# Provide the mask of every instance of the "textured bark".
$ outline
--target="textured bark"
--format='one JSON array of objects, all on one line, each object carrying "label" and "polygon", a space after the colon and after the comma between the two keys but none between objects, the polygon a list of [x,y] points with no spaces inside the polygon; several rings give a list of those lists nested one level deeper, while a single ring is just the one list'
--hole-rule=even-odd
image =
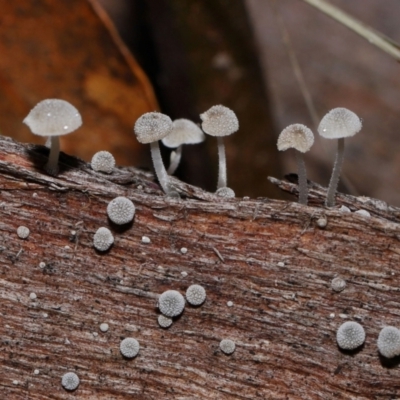
[{"label": "textured bark", "polygon": [[[109,176],[94,172],[82,161],[62,154],[60,175],[56,178],[41,173],[48,151],[39,146],[24,146],[6,138],[0,138],[0,391],[4,399],[219,399],[386,399],[400,397],[398,358],[390,362],[378,356],[376,341],[380,329],[386,325],[399,326],[400,304],[399,272],[400,249],[400,210],[373,199],[338,196],[336,204],[370,211],[370,218],[323,207],[325,190],[315,185],[310,188],[310,206],[264,198],[221,200],[213,195],[175,180],[175,187],[186,199],[165,199],[150,173],[130,168],[119,169]],[[157,296],[168,288],[183,292],[193,283],[204,285],[208,298],[202,307],[188,307],[169,329],[163,330],[157,324]],[[366,343],[360,350],[350,353],[339,351],[335,339],[336,330],[345,319],[359,321],[367,331]],[[122,228],[111,225],[106,216],[106,204],[117,195],[128,196],[137,206],[134,223]],[[101,226],[110,227],[116,237],[113,247],[105,254],[96,253],[92,245],[93,234]],[[121,338],[134,336],[141,344],[139,356],[132,360],[125,360],[118,351]],[[61,387],[61,376],[68,371],[75,371],[82,381],[72,395]],[[218,348],[222,338],[232,338],[237,346],[234,355],[226,356]],[[347,288],[341,293],[331,291],[330,282],[337,275],[347,280]],[[21,224],[32,230],[27,240],[18,239],[16,231]],[[287,192],[296,192],[297,185],[270,179]],[[326,229],[319,228],[316,221],[322,217],[327,219]],[[103,321],[111,326],[106,334],[98,329]],[[142,243],[141,236],[149,236],[151,244]],[[29,299],[32,292],[37,294],[37,300]]]}]

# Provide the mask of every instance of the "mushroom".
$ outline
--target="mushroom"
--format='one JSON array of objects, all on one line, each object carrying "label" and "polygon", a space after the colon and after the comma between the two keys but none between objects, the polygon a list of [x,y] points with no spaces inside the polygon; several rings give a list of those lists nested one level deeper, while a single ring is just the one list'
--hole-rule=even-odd
[{"label": "mushroom", "polygon": [[193,122],[187,119],[177,119],[173,121],[173,129],[167,136],[162,139],[162,143],[169,148],[177,148],[177,150],[171,152],[171,160],[170,165],[167,172],[170,176],[175,172],[180,163],[182,152],[182,145],[187,144],[197,144],[202,142],[205,140],[205,136],[202,130]]},{"label": "mushroom", "polygon": [[311,130],[303,124],[292,124],[285,128],[280,134],[278,138],[277,147],[279,151],[284,151],[290,148],[294,148],[298,167],[299,195],[299,203],[307,205],[308,195],[308,191],[306,173],[306,169],[303,154],[304,153],[310,150],[314,142],[314,136]]},{"label": "mushroom", "polygon": [[146,144],[150,143],[152,159],[155,171],[160,184],[167,196],[174,197],[179,197],[179,194],[174,190],[170,188],[169,179],[167,172],[163,163],[159,146],[158,141],[166,137],[173,129],[173,124],[171,119],[167,115],[157,112],[148,112],[139,117],[134,126],[134,131],[138,141],[141,143]]},{"label": "mushroom", "polygon": [[120,351],[122,355],[126,358],[132,358],[136,357],[139,352],[140,348],[140,345],[138,341],[134,338],[129,337],[124,339],[123,339],[120,344]]},{"label": "mushroom", "polygon": [[31,130],[33,134],[50,138],[50,152],[48,161],[45,167],[46,172],[55,177],[58,173],[58,163],[60,148],[59,136],[68,134],[79,128],[82,124],[81,116],[77,109],[67,101],[56,99],[47,99],[38,103],[29,113],[23,121]]},{"label": "mushroom", "polygon": [[344,350],[354,350],[359,347],[364,343],[366,335],[363,327],[359,323],[352,321],[346,321],[341,325],[337,331],[336,337],[337,343],[340,348]]},{"label": "mushroom", "polygon": [[183,312],[185,305],[185,301],[183,296],[178,291],[174,290],[167,290],[160,295],[158,302],[158,307],[161,313],[165,316],[170,318],[175,317],[179,315]]},{"label": "mushroom", "polygon": [[[227,177],[226,162],[225,149],[223,141],[223,136],[231,135],[239,129],[239,123],[235,113],[230,109],[222,105],[216,105],[200,115],[202,122],[202,128],[204,132],[212,136],[216,136],[218,140],[219,170],[217,189],[216,194],[219,195],[219,190],[223,188],[227,187]],[[234,191],[230,194],[234,197]],[[224,195],[226,195],[227,191],[224,191]]]},{"label": "mushroom", "polygon": [[203,286],[197,284],[193,284],[187,289],[186,294],[186,298],[189,304],[196,306],[203,304],[206,298],[206,292]]},{"label": "mushroom", "polygon": [[377,344],[380,354],[387,358],[392,358],[396,356],[400,355],[400,331],[398,328],[391,326],[385,326],[380,332],[378,337]]},{"label": "mushroom", "polygon": [[223,339],[222,341],[221,339],[220,345],[219,345],[222,352],[228,355],[232,354],[235,350],[236,346],[234,342],[230,339]]},{"label": "mushroom", "polygon": [[328,189],[326,201],[325,205],[332,208],[335,204],[335,194],[337,189],[339,178],[344,156],[344,138],[353,136],[362,129],[362,123],[359,117],[353,112],[345,108],[335,108],[328,112],[322,119],[318,127],[318,131],[321,136],[328,139],[338,139],[338,149]]}]

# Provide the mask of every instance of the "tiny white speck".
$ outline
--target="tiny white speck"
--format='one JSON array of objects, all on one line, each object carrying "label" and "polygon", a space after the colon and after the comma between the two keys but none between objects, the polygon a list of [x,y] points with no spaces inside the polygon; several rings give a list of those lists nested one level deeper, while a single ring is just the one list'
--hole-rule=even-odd
[{"label": "tiny white speck", "polygon": [[392,277],[394,275],[396,274],[393,272],[391,272]]},{"label": "tiny white speck", "polygon": [[339,211],[346,213],[351,213],[351,210],[346,206],[342,205],[339,209]]},{"label": "tiny white speck", "polygon": [[68,340],[68,339],[67,337],[64,342],[67,346],[68,345],[72,343]]},{"label": "tiny white speck", "polygon": [[75,230],[71,230],[70,233],[73,237],[74,236],[76,235],[76,231]]},{"label": "tiny white speck", "polygon": [[186,271],[182,271],[181,274],[184,278],[185,277],[189,275],[188,274]]},{"label": "tiny white speck", "polygon": [[47,116],[50,117],[51,115],[50,111],[48,114],[47,112]]},{"label": "tiny white speck", "polygon": [[36,293],[32,292],[29,296],[31,300],[33,300],[37,299],[37,297]]},{"label": "tiny white speck", "polygon": [[150,238],[146,236],[142,236],[142,243],[146,243],[147,244],[151,242]]},{"label": "tiny white speck", "polygon": [[44,262],[40,262],[39,265],[40,268],[45,268],[46,264]]},{"label": "tiny white speck", "polygon": [[140,184],[137,188],[137,189],[142,190],[143,188],[142,184],[141,186]]},{"label": "tiny white speck", "polygon": [[18,385],[19,384],[18,380],[14,380],[13,383],[14,385]]},{"label": "tiny white speck", "polygon": [[65,245],[64,249],[65,248],[67,250],[71,249],[70,248],[70,246],[69,245]]},{"label": "tiny white speck", "polygon": [[348,317],[348,315],[344,314],[339,314],[339,317],[343,319],[349,318]]},{"label": "tiny white speck", "polygon": [[182,247],[180,250],[180,251],[182,254],[186,254],[188,250],[186,249],[188,248]]},{"label": "tiny white speck", "polygon": [[334,318],[335,316],[334,312],[333,314],[332,312],[329,316],[331,317],[329,318]]},{"label": "tiny white speck", "polygon": [[366,210],[361,209],[356,211],[355,210],[354,214],[360,215],[364,217],[369,217],[371,216],[369,212]]},{"label": "tiny white speck", "polygon": [[243,200],[248,200],[251,198],[249,196],[245,196],[244,195]]},{"label": "tiny white speck", "polygon": [[326,218],[324,217],[320,218],[316,221],[318,227],[322,229],[326,227],[327,226],[327,222],[328,222]]},{"label": "tiny white speck", "polygon": [[37,197],[39,195],[36,193],[37,192],[33,193],[32,197]]},{"label": "tiny white speck", "polygon": [[278,262],[277,265],[279,267],[284,267],[285,265],[285,263],[283,262]]},{"label": "tiny white speck", "polygon": [[66,125],[63,127],[66,131],[68,129],[68,125]]},{"label": "tiny white speck", "polygon": [[164,270],[164,268],[160,265],[156,268],[161,272],[165,271]]},{"label": "tiny white speck", "polygon": [[92,335],[95,337],[99,336],[98,335],[98,333],[96,332],[92,332]]},{"label": "tiny white speck", "polygon": [[100,326],[100,330],[103,332],[107,332],[109,329],[109,325],[106,323],[102,323]]},{"label": "tiny white speck", "polygon": [[35,369],[34,372],[35,375],[38,375],[40,371],[38,370],[40,369]]},{"label": "tiny white speck", "polygon": [[228,301],[227,304],[228,307],[232,307],[233,306],[233,302],[232,301]]},{"label": "tiny white speck", "polygon": [[43,317],[46,318],[48,317],[48,314],[47,313],[43,313]]}]

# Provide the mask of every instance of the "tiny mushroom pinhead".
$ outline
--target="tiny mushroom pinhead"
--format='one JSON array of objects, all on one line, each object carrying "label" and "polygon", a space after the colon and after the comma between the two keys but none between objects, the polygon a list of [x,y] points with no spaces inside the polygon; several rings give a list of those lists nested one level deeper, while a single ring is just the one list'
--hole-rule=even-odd
[{"label": "tiny mushroom pinhead", "polygon": [[115,166],[115,160],[113,156],[110,152],[106,151],[100,151],[96,153],[92,156],[91,162],[91,166],[94,171],[107,173],[108,174],[112,173],[113,170]]},{"label": "tiny mushroom pinhead", "polygon": [[128,223],[132,221],[136,210],[135,206],[132,201],[125,197],[120,196],[115,198],[108,204],[107,209],[107,214],[111,221],[118,225],[123,225]]},{"label": "tiny mushroom pinhead", "polygon": [[236,346],[234,342],[230,339],[222,339],[220,343],[220,348],[222,352],[228,355],[232,354],[235,350]]},{"label": "tiny mushroom pinhead", "polygon": [[129,337],[124,339],[123,339],[120,344],[120,351],[123,356],[127,358],[132,358],[136,357],[139,352],[140,348],[140,344],[139,343],[136,339]]},{"label": "tiny mushroom pinhead", "polygon": [[353,350],[359,347],[364,343],[365,339],[365,332],[363,327],[359,323],[351,321],[347,321],[341,325],[337,331],[336,340],[337,338],[337,343],[340,348],[344,350]]},{"label": "tiny mushroom pinhead", "polygon": [[173,129],[167,136],[162,139],[162,143],[169,148],[177,148],[176,151],[171,153],[171,162],[167,172],[170,176],[175,172],[180,163],[182,152],[182,146],[185,144],[197,144],[202,142],[205,140],[205,136],[203,132],[198,125],[191,121],[187,119],[177,119],[173,121]]},{"label": "tiny mushroom pinhead", "polygon": [[380,354],[387,358],[392,358],[396,356],[400,355],[400,330],[392,326],[385,326],[380,332],[378,337],[377,344]]},{"label": "tiny mushroom pinhead", "polygon": [[279,151],[284,151],[290,148],[294,148],[296,151],[296,157],[298,168],[299,192],[299,203],[307,205],[308,191],[306,173],[306,169],[304,161],[303,153],[309,151],[314,142],[314,136],[311,130],[303,124],[292,124],[285,128],[280,134],[278,138],[277,145]]},{"label": "tiny mushroom pinhead", "polygon": [[338,149],[327,193],[326,206],[331,207],[335,206],[335,194],[336,192],[344,156],[344,138],[353,136],[360,131],[362,127],[362,123],[359,117],[353,112],[345,108],[335,108],[328,112],[322,119],[318,127],[318,131],[321,136],[328,139],[338,139]]},{"label": "tiny mushroom pinhead", "polygon": [[78,376],[78,375],[73,372],[68,372],[63,375],[61,382],[61,383],[65,390],[71,391],[75,390],[79,386],[80,380]]},{"label": "tiny mushroom pinhead", "polygon": [[38,103],[29,113],[23,121],[31,130],[33,134],[41,136],[48,137],[51,141],[49,158],[44,170],[51,175],[57,175],[59,170],[58,166],[58,162],[60,150],[59,136],[68,134],[79,128],[82,124],[81,116],[77,109],[67,101],[56,99],[47,99]]},{"label": "tiny mushroom pinhead", "polygon": [[[219,172],[217,190],[216,194],[219,195],[219,190],[227,186],[227,175],[226,162],[225,149],[223,141],[223,136],[231,135],[239,129],[239,123],[236,114],[230,109],[222,105],[216,105],[200,115],[202,122],[202,128],[205,133],[218,138]],[[233,196],[234,198],[234,192],[232,190]],[[226,196],[226,191],[223,192]]]},{"label": "tiny mushroom pinhead", "polygon": [[160,184],[167,196],[174,197],[179,197],[179,194],[170,187],[168,174],[163,163],[159,146],[158,141],[166,137],[173,129],[173,124],[171,119],[167,115],[157,112],[148,112],[139,117],[134,126],[134,131],[139,142],[145,144],[150,143],[152,159],[155,171]]}]

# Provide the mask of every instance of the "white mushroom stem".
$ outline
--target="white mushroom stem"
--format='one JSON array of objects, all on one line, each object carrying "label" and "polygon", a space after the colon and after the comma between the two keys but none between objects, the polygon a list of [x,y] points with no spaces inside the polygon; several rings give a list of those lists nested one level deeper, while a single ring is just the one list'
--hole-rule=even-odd
[{"label": "white mushroom stem", "polygon": [[330,181],[328,189],[327,196],[325,204],[328,207],[333,207],[335,204],[335,196],[339,180],[342,165],[344,157],[344,138],[340,138],[338,141],[338,149]]},{"label": "white mushroom stem", "polygon": [[150,143],[151,150],[151,154],[155,171],[159,182],[161,186],[164,191],[168,196],[177,197],[177,193],[169,188],[169,177],[163,163],[159,146],[158,141]]},{"label": "white mushroom stem", "polygon": [[178,167],[180,163],[182,155],[182,145],[180,145],[176,150],[171,152],[170,159],[170,164],[167,172],[168,172],[169,175],[173,175]]},{"label": "white mushroom stem", "polygon": [[217,137],[218,143],[219,168],[218,180],[217,189],[219,189],[223,187],[227,187],[227,176],[226,161],[225,148],[222,137]]},{"label": "white mushroom stem", "polygon": [[308,199],[308,188],[306,174],[306,169],[303,154],[295,149],[298,171],[299,193],[299,203],[302,204],[307,205]]},{"label": "white mushroom stem", "polygon": [[58,171],[58,164],[60,149],[60,144],[59,137],[57,136],[53,136],[51,137],[50,138],[50,149],[49,158],[47,163],[45,167],[45,170],[51,175],[57,175]]}]

